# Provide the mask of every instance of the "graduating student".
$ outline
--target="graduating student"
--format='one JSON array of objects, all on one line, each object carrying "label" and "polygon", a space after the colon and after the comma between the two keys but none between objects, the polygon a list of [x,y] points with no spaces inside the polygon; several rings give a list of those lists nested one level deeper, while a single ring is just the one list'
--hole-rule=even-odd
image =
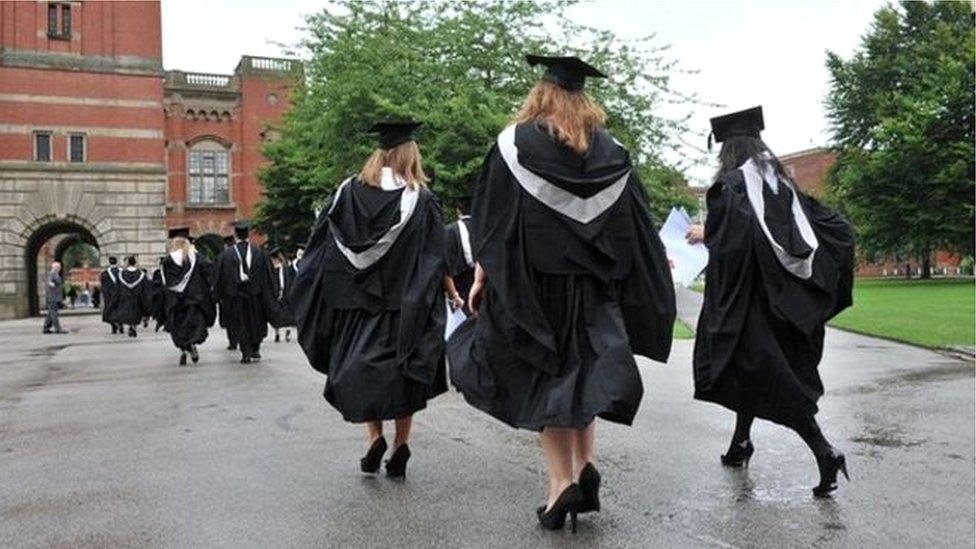
[{"label": "graduating student", "polygon": [[454,207],[457,220],[446,226],[446,246],[445,250],[448,273],[451,277],[458,293],[462,299],[467,297],[474,279],[474,260],[471,246],[470,229],[471,224],[470,207],[471,198],[468,194],[454,199]]},{"label": "graduating student", "polygon": [[824,497],[836,489],[837,471],[846,472],[845,456],[829,444],[816,421],[817,402],[824,389],[817,369],[822,355],[825,322],[851,304],[854,248],[851,228],[842,217],[801,192],[760,137],[764,124],[760,107],[711,119],[712,133],[721,146],[718,176],[706,195],[708,212],[703,238],[710,251],[703,308],[698,326],[694,358],[695,398],[720,404],[738,413],[729,451],[720,459],[725,466],[745,466],[755,450],[749,436],[753,418],[758,417],[785,425],[798,433],[814,452],[821,478],[813,493]]},{"label": "graduating student", "polygon": [[235,244],[221,253],[217,260],[214,287],[215,297],[220,305],[230,340],[238,343],[242,354],[241,363],[246,364],[261,358],[260,346],[268,331],[268,319],[273,317],[276,312],[270,260],[262,248],[249,242],[250,223],[239,222],[235,224]]},{"label": "graduating student", "polygon": [[100,274],[101,298],[101,311],[102,321],[111,325],[112,330],[112,334],[121,333],[125,333],[122,325],[111,319],[114,317],[112,297],[118,292],[119,281],[118,280],[120,270],[117,257],[113,256],[109,256],[108,260],[109,266]]},{"label": "graduating student", "polygon": [[188,353],[194,365],[199,361],[198,345],[202,344],[208,336],[208,328],[213,325],[216,318],[216,310],[211,293],[211,265],[193,246],[188,227],[171,229],[169,235],[171,239],[168,246],[168,253],[163,262],[159,271],[162,285],[162,302],[164,322],[174,344],[180,351],[179,366],[186,366]]},{"label": "graduating student", "polygon": [[290,295],[296,272],[279,246],[269,251],[272,263],[272,277],[274,296],[278,304],[278,314],[270,321],[275,330],[274,342],[280,342],[280,329],[285,328],[285,341],[289,342],[291,338],[291,328],[295,326],[295,321],[290,300]]},{"label": "graduating student", "polygon": [[664,248],[650,219],[647,196],[626,151],[605,129],[605,111],[583,91],[585,78],[606,76],[578,58],[527,56],[528,63],[546,65],[545,77],[531,90],[515,120],[498,137],[483,166],[472,202],[471,241],[475,265],[475,277],[468,301],[478,318],[467,320],[452,336],[447,346],[452,379],[469,403],[513,427],[539,431],[549,479],[547,503],[536,510],[539,522],[546,529],[561,529],[569,513],[575,530],[576,513],[600,510],[598,490],[601,478],[594,464],[595,417],[629,426],[642,400],[643,388],[634,353],[664,362],[670,353],[675,308],[673,288]]},{"label": "graduating student", "polygon": [[[165,299],[163,279],[163,264],[167,256],[158,257],[158,265],[151,278],[151,298],[150,317],[155,320],[155,331],[158,332],[165,324]],[[172,239],[173,231],[169,231]]]},{"label": "graduating student", "polygon": [[[224,307],[218,305],[219,319],[219,326],[225,330],[228,340],[227,350],[237,350],[238,344],[235,333],[229,328],[229,324],[225,312]],[[223,238],[224,244],[224,250],[229,250],[235,245],[235,239],[233,235],[228,235]],[[219,260],[219,254],[217,259]]]},{"label": "graduating student", "polygon": [[388,476],[403,477],[410,454],[408,443],[413,414],[426,407],[427,400],[447,390],[443,356],[445,315],[442,287],[446,282],[443,256],[444,228],[440,210],[433,194],[425,186],[427,180],[414,134],[420,122],[378,123],[370,130],[379,134],[379,145],[357,176],[345,180],[336,191],[328,208],[318,218],[291,292],[300,343],[312,367],[327,376],[324,397],[350,422],[366,424],[370,450],[360,461],[361,471],[375,474],[387,449],[382,421],[396,420],[395,448],[385,468]]},{"label": "graduating student", "polygon": [[127,334],[131,337],[137,337],[136,328],[149,313],[151,306],[151,291],[150,282],[144,270],[136,268],[136,256],[128,256],[126,260],[126,267],[120,271],[118,290],[112,299],[116,302],[114,317],[120,324],[129,326]]}]

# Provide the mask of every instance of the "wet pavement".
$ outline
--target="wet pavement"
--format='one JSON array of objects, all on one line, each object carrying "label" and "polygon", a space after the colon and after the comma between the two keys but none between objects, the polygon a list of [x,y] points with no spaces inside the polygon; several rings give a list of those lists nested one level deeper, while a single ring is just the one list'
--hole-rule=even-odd
[{"label": "wet pavement", "polygon": [[[729,470],[718,465],[734,420],[730,411],[692,400],[691,341],[678,341],[669,365],[640,361],[647,393],[633,428],[598,423],[598,464],[604,477],[603,512],[582,517],[578,534],[540,531],[532,510],[542,501],[545,479],[536,434],[518,432],[467,406],[456,394],[443,395],[417,416],[408,475],[403,483],[358,474],[358,459],[365,449],[361,427],[348,424],[320,398],[323,379],[308,367],[295,343],[265,344],[263,363],[241,366],[218,331],[203,348],[200,366],[177,368],[177,356],[164,334],[113,337],[95,316],[65,318],[69,336],[41,336],[39,320],[0,321],[0,547],[799,547],[974,547],[974,432],[974,368],[971,362],[908,346],[830,330],[822,370],[827,391],[819,418],[829,438],[847,453],[852,479],[830,500],[815,500],[809,492],[817,477],[813,459],[797,436],[773,424],[757,422],[753,439],[758,449],[748,470]],[[683,313],[694,315],[694,297],[681,293]]]}]

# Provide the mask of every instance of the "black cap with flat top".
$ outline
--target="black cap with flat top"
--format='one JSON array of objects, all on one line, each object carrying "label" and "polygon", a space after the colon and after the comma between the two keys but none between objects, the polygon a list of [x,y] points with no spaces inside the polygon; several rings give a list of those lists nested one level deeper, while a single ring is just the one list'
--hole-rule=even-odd
[{"label": "black cap with flat top", "polygon": [[721,143],[731,137],[744,136],[759,138],[764,126],[762,107],[758,106],[752,108],[724,115],[710,119],[711,131],[708,142],[710,150],[713,135],[715,142]]},{"label": "black cap with flat top", "polygon": [[373,133],[378,134],[378,142],[379,148],[386,150],[394,148],[406,142],[415,140],[414,132],[423,125],[423,123],[410,120],[405,121],[391,121],[379,122],[375,124],[369,129],[369,133]]},{"label": "black cap with flat top", "polygon": [[172,238],[181,237],[185,238],[190,239],[190,227],[176,227],[169,229],[168,233],[168,237],[172,239]]},{"label": "black cap with flat top", "polygon": [[251,226],[250,222],[241,220],[234,223],[234,232],[238,239],[245,239],[248,237]]},{"label": "black cap with flat top", "polygon": [[607,75],[575,56],[543,56],[530,54],[525,57],[530,66],[544,65],[547,69],[543,76],[543,80],[550,82],[570,91],[578,91],[583,89],[586,78],[606,78]]}]

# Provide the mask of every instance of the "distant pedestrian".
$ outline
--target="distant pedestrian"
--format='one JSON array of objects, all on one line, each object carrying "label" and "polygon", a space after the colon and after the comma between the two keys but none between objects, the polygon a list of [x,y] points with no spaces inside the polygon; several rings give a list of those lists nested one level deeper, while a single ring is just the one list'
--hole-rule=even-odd
[{"label": "distant pedestrian", "polygon": [[112,299],[117,301],[117,318],[120,323],[128,326],[128,336],[137,337],[136,328],[150,312],[151,305],[150,282],[144,271],[136,267],[136,259],[133,255],[126,259],[127,267],[121,271],[119,278],[119,290],[118,295]]},{"label": "distant pedestrian", "polygon": [[64,298],[62,285],[63,281],[60,273],[61,269],[61,264],[56,261],[51,264],[51,269],[47,277],[46,292],[46,300],[47,312],[42,333],[48,334],[50,333],[61,334],[68,333],[62,329],[59,320],[59,315],[60,309],[63,305]]},{"label": "distant pedestrian", "polygon": [[804,440],[816,458],[821,481],[813,490],[815,496],[825,497],[835,490],[838,470],[846,475],[846,456],[827,441],[815,418],[823,388],[818,369],[822,357],[825,323],[852,303],[854,244],[851,227],[841,216],[801,192],[760,137],[764,124],[760,107],[711,119],[712,134],[723,145],[718,157],[720,169],[707,195],[707,220],[702,237],[710,252],[702,312],[698,326],[694,357],[695,398],[720,404],[738,414],[728,452],[720,458],[725,466],[746,467],[754,451],[750,433],[754,417],[764,418],[792,429]]},{"label": "distant pedestrian", "polygon": [[118,295],[120,286],[119,277],[121,270],[118,264],[118,258],[114,256],[109,256],[108,259],[109,266],[100,274],[101,296],[101,314],[103,322],[111,324],[112,334],[125,333],[121,323],[117,322],[116,311],[118,304],[115,298]]},{"label": "distant pedestrian", "polygon": [[289,263],[283,251],[276,247],[269,251],[272,263],[273,283],[274,295],[278,305],[278,314],[270,319],[275,332],[274,342],[280,342],[280,331],[283,327],[285,331],[285,342],[291,342],[291,329],[296,325],[290,301],[290,294],[294,280],[296,271]]},{"label": "distant pedestrian", "polygon": [[158,270],[160,285],[157,305],[163,310],[156,312],[157,318],[162,314],[164,327],[169,333],[174,344],[180,351],[179,366],[186,366],[188,354],[194,364],[199,361],[198,345],[202,344],[208,336],[208,329],[216,321],[216,311],[212,296],[211,265],[193,246],[189,228],[183,227],[169,230],[170,241],[168,247],[169,252]]}]

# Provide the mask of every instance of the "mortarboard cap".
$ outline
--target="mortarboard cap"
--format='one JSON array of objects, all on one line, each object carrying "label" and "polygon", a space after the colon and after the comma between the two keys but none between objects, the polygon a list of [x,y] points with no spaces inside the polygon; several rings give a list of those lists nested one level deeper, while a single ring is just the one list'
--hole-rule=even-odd
[{"label": "mortarboard cap", "polygon": [[410,120],[406,121],[398,122],[389,121],[376,123],[369,130],[370,133],[378,134],[378,143],[380,148],[386,150],[394,148],[402,144],[415,139],[414,132],[423,125],[423,123]]},{"label": "mortarboard cap", "polygon": [[532,67],[541,64],[547,68],[543,76],[543,80],[550,82],[570,91],[578,91],[583,89],[586,77],[597,78],[606,78],[607,75],[575,56],[552,56],[526,55],[526,60]]},{"label": "mortarboard cap", "polygon": [[720,143],[732,137],[745,136],[759,138],[761,132],[764,128],[764,121],[761,105],[752,108],[724,115],[710,119],[711,131],[708,142],[710,150],[713,136],[716,143]]},{"label": "mortarboard cap", "polygon": [[190,231],[189,227],[177,227],[169,229],[168,233],[168,237],[172,239],[172,238],[181,237],[185,238],[190,239]]},{"label": "mortarboard cap", "polygon": [[234,221],[234,232],[237,237],[243,239],[248,237],[251,226],[250,222],[244,220]]}]

